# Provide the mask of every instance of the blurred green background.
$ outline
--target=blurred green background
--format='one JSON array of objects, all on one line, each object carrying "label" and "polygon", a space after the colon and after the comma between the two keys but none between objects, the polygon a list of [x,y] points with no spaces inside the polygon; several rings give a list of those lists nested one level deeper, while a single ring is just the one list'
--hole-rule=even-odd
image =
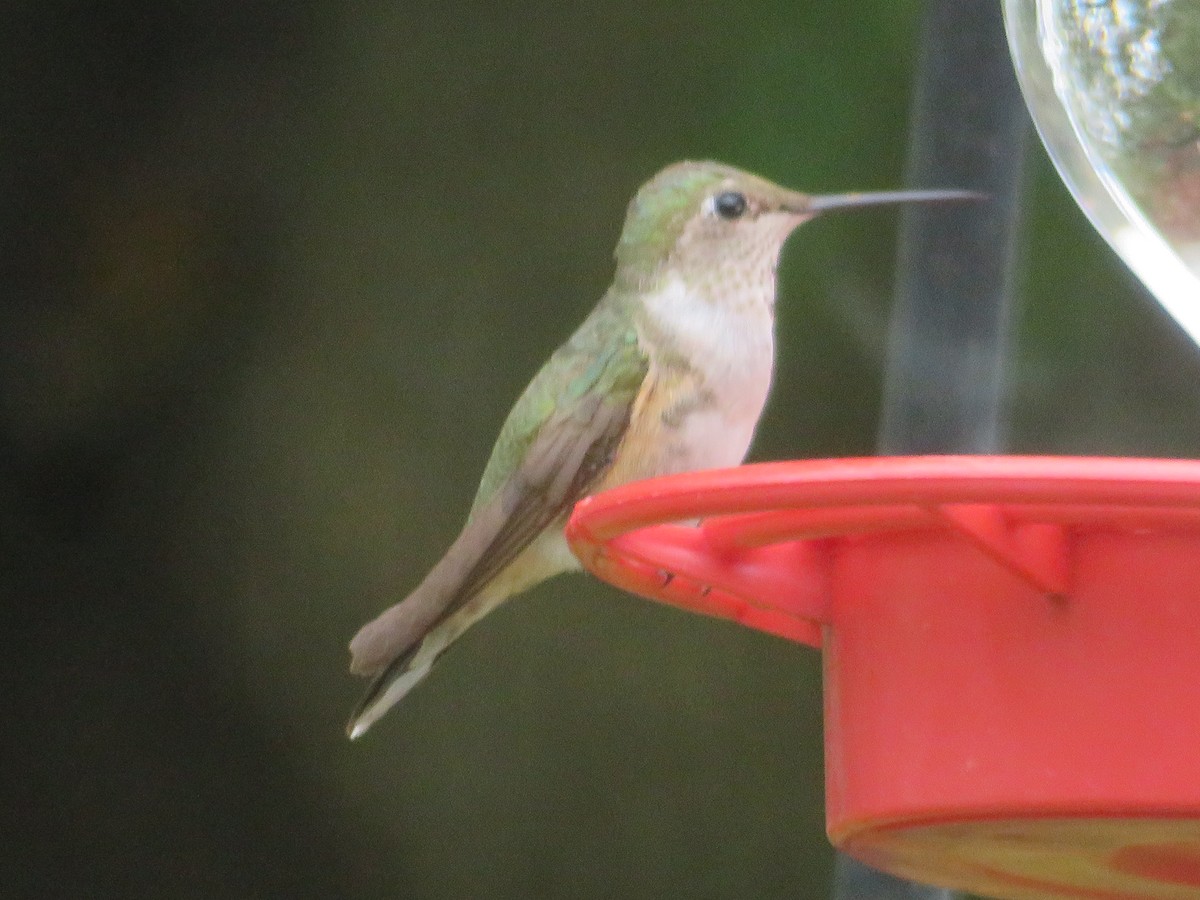
[{"label": "blurred green background", "polygon": [[[823,836],[819,661],[814,651],[635,600],[580,576],[551,581],[469,633],[423,687],[356,746],[341,731],[360,686],[345,674],[347,638],[385,603],[379,582],[415,583],[458,531],[497,428],[524,383],[604,291],[624,204],[642,181],[673,159],[714,157],[814,192],[900,185],[921,4],[913,1],[722,3],[230,3],[133,1],[122,4],[9,2],[0,39],[0,581],[6,618],[5,897],[826,897],[833,854]],[[1200,437],[1197,351],[1140,291],[1084,220],[1035,146],[1026,197],[1019,322],[1009,374],[1010,447],[1020,451],[1194,456]],[[753,459],[870,454],[874,444],[894,252],[895,213],[879,210],[814,222],[792,239],[781,270],[778,376]]]}]

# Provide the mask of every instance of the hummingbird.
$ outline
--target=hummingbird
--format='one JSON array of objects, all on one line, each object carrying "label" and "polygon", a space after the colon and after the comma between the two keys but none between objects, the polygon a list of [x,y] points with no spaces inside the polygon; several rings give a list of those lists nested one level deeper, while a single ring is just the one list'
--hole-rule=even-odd
[{"label": "hummingbird", "polygon": [[777,263],[785,241],[798,226],[829,210],[884,204],[972,199],[979,195],[951,190],[809,195],[787,189],[737,168],[711,161],[684,161],[667,166],[640,188],[629,204],[615,254],[616,270],[611,286],[581,325],[536,374],[507,417],[487,463],[465,526],[444,556],[410,594],[362,627],[350,643],[352,673],[373,679],[346,726],[349,737],[357,738],[427,675],[440,656],[464,631],[507,599],[556,574],[581,568],[562,533],[571,508],[583,496],[634,480],[689,471],[740,465],[747,452],[770,389],[774,362],[774,311]]}]

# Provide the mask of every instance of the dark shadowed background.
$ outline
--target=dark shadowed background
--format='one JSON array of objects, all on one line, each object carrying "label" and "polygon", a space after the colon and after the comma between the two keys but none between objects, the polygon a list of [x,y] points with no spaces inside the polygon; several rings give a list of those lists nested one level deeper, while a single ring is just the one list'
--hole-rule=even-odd
[{"label": "dark shadowed background", "polygon": [[[552,581],[485,620],[405,703],[355,746],[341,732],[360,685],[345,674],[345,641],[387,601],[373,587],[391,575],[410,587],[457,533],[499,424],[524,383],[604,291],[623,208],[638,184],[676,158],[717,158],[813,192],[900,185],[920,4],[887,0],[846,3],[611,2],[574,9],[563,3],[233,3],[131,2],[6,3],[0,46],[0,580],[6,625],[2,893],[16,897],[825,897],[833,855],[823,836],[819,660],[811,650],[623,596],[580,575]],[[1031,158],[1015,355],[1008,372],[1012,450],[1194,456],[1200,440],[1196,351],[1140,291],[1075,209],[1038,147]],[[875,443],[897,214],[879,209],[813,222],[791,240],[781,269],[778,376],[753,459],[870,454]]]}]

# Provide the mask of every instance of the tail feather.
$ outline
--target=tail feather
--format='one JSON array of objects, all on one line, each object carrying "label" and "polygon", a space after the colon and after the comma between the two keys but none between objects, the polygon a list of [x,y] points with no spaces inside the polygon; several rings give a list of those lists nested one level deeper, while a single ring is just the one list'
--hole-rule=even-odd
[{"label": "tail feather", "polygon": [[462,559],[464,554],[452,552],[462,544],[462,538],[409,596],[390,607],[360,629],[350,642],[351,659],[350,670],[353,674],[370,677],[392,671],[404,657],[411,654],[446,615],[468,598],[476,586],[469,583],[466,570],[469,562]]},{"label": "tail feather", "polygon": [[[380,718],[424,678],[445,651],[466,629],[489,612],[509,594],[504,585],[489,585],[464,607],[426,633],[399,655],[372,673],[375,677],[351,716],[347,726],[347,733],[351,739],[359,738]],[[392,609],[403,608],[405,601]]]},{"label": "tail feather", "polygon": [[429,673],[439,653],[423,652],[425,641],[413,651],[399,658],[385,668],[374,680],[350,717],[346,730],[350,740],[359,738],[394,705],[398,702]]}]

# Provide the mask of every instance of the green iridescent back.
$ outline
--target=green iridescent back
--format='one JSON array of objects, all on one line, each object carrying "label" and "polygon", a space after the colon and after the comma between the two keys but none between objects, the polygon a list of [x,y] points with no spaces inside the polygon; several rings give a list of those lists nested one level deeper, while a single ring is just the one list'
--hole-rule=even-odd
[{"label": "green iridescent back", "polygon": [[600,393],[609,403],[632,405],[648,370],[648,361],[639,346],[627,300],[610,291],[567,342],[557,350],[529,384],[507,417],[486,467],[471,511],[472,515],[489,500],[519,467],[531,443],[554,412],[576,403],[587,394]]}]

